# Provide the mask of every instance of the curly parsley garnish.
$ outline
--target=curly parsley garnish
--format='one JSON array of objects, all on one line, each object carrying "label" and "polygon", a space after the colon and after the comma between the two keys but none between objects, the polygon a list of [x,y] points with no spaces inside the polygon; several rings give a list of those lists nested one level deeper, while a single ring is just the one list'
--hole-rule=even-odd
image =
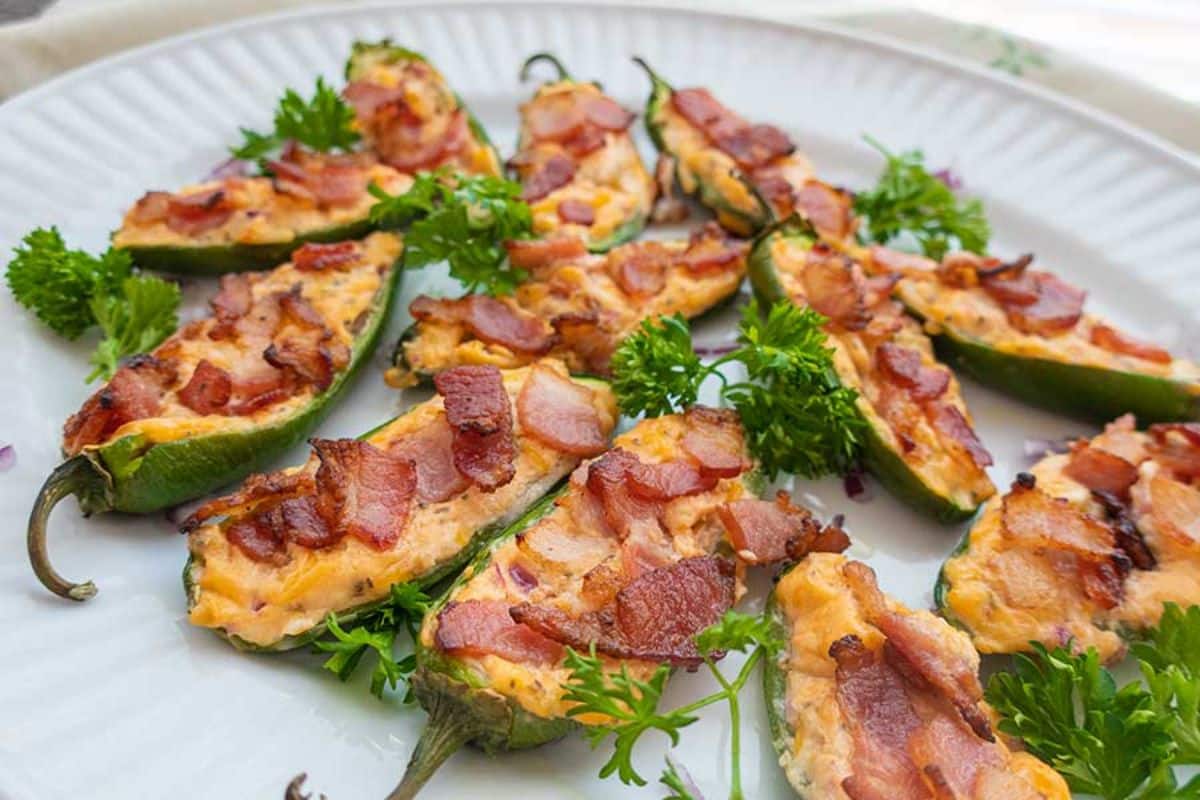
[{"label": "curly parsley garnish", "polygon": [[411,224],[405,235],[405,268],[417,268],[443,261],[448,262],[450,275],[461,282],[468,291],[483,291],[493,295],[510,294],[528,275],[510,264],[503,242],[529,238],[532,231],[532,218],[528,205],[520,199],[521,187],[517,183],[498,177],[461,174],[439,170],[418,174],[411,188],[403,195],[391,195],[373,183],[368,189],[377,200],[370,213],[371,222],[384,227],[400,227]]},{"label": "curly parsley garnish", "polygon": [[263,134],[244,128],[240,129],[244,140],[240,146],[231,148],[231,154],[236,158],[247,160],[260,160],[282,147],[287,141],[293,141],[317,152],[328,152],[336,150],[350,151],[361,138],[354,125],[355,115],[352,107],[318,76],[313,97],[307,101],[292,89],[287,89],[280,100],[275,114],[273,131]]},{"label": "curly parsley garnish", "polygon": [[[678,744],[681,729],[696,721],[695,711],[722,701],[728,702],[731,722],[731,800],[743,799],[740,776],[740,716],[739,693],[762,658],[774,656],[783,646],[772,625],[764,618],[730,610],[716,623],[696,636],[696,642],[706,665],[720,687],[718,691],[675,710],[659,711],[658,706],[670,669],[666,664],[659,667],[648,682],[631,677],[623,663],[619,672],[607,673],[593,648],[587,656],[568,648],[566,666],[572,670],[563,699],[576,704],[567,713],[574,717],[587,714],[602,714],[612,722],[585,727],[585,734],[594,748],[611,735],[614,739],[614,752],[599,773],[602,779],[616,773],[624,784],[646,785],[646,781],[632,765],[632,752],[641,735],[653,729],[667,734],[673,745]],[[716,661],[727,651],[743,651],[754,648],[733,680],[727,679],[716,666]],[[691,797],[674,765],[669,761],[661,781],[676,792],[676,797]]]},{"label": "curly parsley garnish", "polygon": [[863,242],[902,247],[913,243],[927,256],[939,261],[951,249],[983,253],[990,237],[990,228],[981,203],[977,198],[959,199],[947,184],[925,169],[923,152],[916,150],[894,154],[870,137],[863,137],[887,159],[885,167],[873,189],[855,194],[854,212],[861,219],[859,237]]},{"label": "curly parsley garnish", "polygon": [[[657,416],[686,408],[697,401],[702,384],[714,374],[722,382],[721,396],[740,413],[750,449],[770,476],[785,472],[811,477],[843,472],[852,465],[861,442],[863,421],[855,406],[856,392],[840,384],[833,369],[831,352],[821,327],[825,319],[810,308],[800,308],[785,300],[775,304],[763,318],[755,301],[745,307],[739,327],[738,348],[706,365],[693,350],[688,325],[681,315],[648,320],[616,350],[612,360],[613,385],[623,414]],[[730,363],[739,363],[746,371],[746,381],[730,381],[719,369]]]},{"label": "curly parsley garnish", "polygon": [[105,336],[89,359],[95,368],[86,381],[111,378],[123,358],[153,349],[176,329],[180,292],[177,285],[158,278],[134,273],[129,253],[111,248],[98,257],[81,250],[68,249],[58,230],[53,227],[36,229],[25,236],[7,269],[7,282],[15,298],[58,334],[72,341],[96,325]]}]

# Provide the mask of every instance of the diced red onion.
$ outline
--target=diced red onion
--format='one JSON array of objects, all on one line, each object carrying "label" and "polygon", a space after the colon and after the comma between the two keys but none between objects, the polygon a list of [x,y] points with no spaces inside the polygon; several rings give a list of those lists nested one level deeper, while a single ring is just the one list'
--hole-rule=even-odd
[{"label": "diced red onion", "polygon": [[535,576],[518,563],[513,563],[509,568],[509,575],[518,586],[523,590],[527,592],[537,587],[538,581]]},{"label": "diced red onion", "polygon": [[694,349],[698,356],[706,358],[713,358],[722,356],[731,352],[737,348],[737,343],[728,343],[726,344],[707,346],[695,346]]},{"label": "diced red onion", "polygon": [[15,447],[10,444],[0,445],[0,472],[5,472],[13,468],[16,464],[16,454]]},{"label": "diced red onion", "polygon": [[687,770],[680,762],[668,754],[665,758],[680,779],[687,791],[694,800],[705,800],[704,796]]},{"label": "diced red onion", "polygon": [[1026,438],[1023,443],[1023,454],[1031,463],[1040,459],[1049,454],[1059,454],[1068,452],[1072,439],[1059,439]]},{"label": "diced red onion", "polygon": [[250,166],[249,162],[232,157],[222,162],[213,168],[207,176],[207,180],[223,180],[227,178],[238,177],[244,177],[248,175]]},{"label": "diced red onion", "polygon": [[856,466],[843,477],[843,485],[847,496],[854,501],[864,503],[873,499],[874,493],[872,486],[865,473],[860,466]]},{"label": "diced red onion", "polygon": [[951,168],[944,168],[939,170],[932,172],[932,176],[936,178],[944,184],[952,191],[959,191],[963,186],[963,181]]}]

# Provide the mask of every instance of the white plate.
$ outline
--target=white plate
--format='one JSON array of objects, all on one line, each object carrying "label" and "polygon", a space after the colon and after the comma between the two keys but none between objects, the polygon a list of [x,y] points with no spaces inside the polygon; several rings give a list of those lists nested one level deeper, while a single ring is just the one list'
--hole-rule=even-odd
[{"label": "white plate", "polygon": [[[598,79],[626,105],[641,109],[648,85],[628,57],[640,53],[678,86],[705,85],[748,117],[782,124],[830,180],[859,187],[873,180],[881,161],[858,137],[867,131],[893,148],[922,147],[931,165],[953,167],[986,203],[1000,254],[1034,250],[1042,263],[1091,290],[1091,305],[1141,334],[1177,345],[1196,339],[1200,281],[1200,171],[1196,163],[1136,130],[1006,78],[845,32],[678,11],[550,5],[336,8],[259,19],[174,39],[87,67],[0,106],[0,250],[5,253],[33,226],[57,224],[75,246],[102,248],[122,209],[149,187],[170,188],[196,179],[222,159],[239,125],[266,126],[282,87],[309,88],[318,72],[336,80],[352,40],[388,36],[425,52],[443,69],[503,148],[515,141],[515,107],[531,90],[515,80],[522,57],[539,49],[558,52],[576,75]],[[275,798],[298,770],[335,800],[384,796],[399,775],[424,721],[421,711],[370,697],[361,680],[343,687],[305,653],[270,658],[239,655],[213,635],[186,625],[180,579],[185,542],[161,516],[81,519],[70,501],[52,518],[52,552],[65,576],[97,579],[100,596],[81,607],[48,595],[29,574],[23,544],[24,521],[38,486],[57,461],[61,423],[85,398],[86,355],[95,341],[72,344],[56,338],[0,291],[0,361],[5,367],[0,439],[16,444],[18,466],[0,478],[0,514],[6,529],[0,545],[0,798]],[[592,753],[579,736],[537,750],[492,761],[472,751],[457,754],[427,789],[429,797],[662,797],[661,786],[635,790],[593,777],[609,751]],[[927,607],[937,566],[962,531],[931,524],[880,493],[867,505],[847,501],[837,480],[796,487],[816,507],[847,512],[858,553],[877,569],[883,586],[911,604]],[[1088,429],[969,385],[965,389],[983,439],[997,456],[992,478],[1004,486],[1023,463],[1023,439],[1081,433]],[[723,707],[715,707],[686,732],[678,755],[711,798],[726,794],[728,724]],[[384,387],[377,369],[367,372],[321,430],[323,436],[354,435],[385,419],[405,400]],[[774,761],[756,688],[746,703],[745,788],[748,797],[791,797]],[[679,674],[666,701],[675,704],[710,689],[707,676]],[[661,770],[663,741],[651,734],[639,750],[638,765],[653,782]],[[414,273],[399,306],[439,278]],[[212,285],[189,286],[191,306],[199,307]],[[727,322],[704,325],[704,338],[720,337]],[[762,602],[761,579],[751,601]]]}]

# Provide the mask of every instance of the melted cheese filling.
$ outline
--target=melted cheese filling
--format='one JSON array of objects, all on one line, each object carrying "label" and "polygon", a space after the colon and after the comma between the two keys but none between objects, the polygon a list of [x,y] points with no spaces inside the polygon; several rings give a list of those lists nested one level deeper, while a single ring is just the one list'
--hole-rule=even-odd
[{"label": "melted cheese filling", "polygon": [[[550,527],[564,530],[586,550],[588,564],[538,572],[538,586],[526,593],[505,577],[523,555],[519,537],[510,538],[494,548],[490,561],[478,574],[467,573],[467,582],[453,591],[449,601],[501,600],[514,605],[523,602],[549,604],[575,616],[591,609],[583,598],[583,576],[591,566],[618,552],[619,543],[606,532],[580,528],[571,515],[568,494],[525,535],[530,535],[539,528]],[[571,671],[563,666],[544,666],[513,662],[491,653],[480,657],[457,655],[453,657],[479,675],[489,688],[507,697],[532,714],[544,718],[563,718],[570,706],[561,696]],[[720,505],[737,499],[754,496],[743,477],[721,480],[712,491],[669,501],[662,519],[678,559],[711,554],[725,531],[715,513]],[[647,462],[658,463],[679,458],[681,440],[687,428],[679,415],[642,420],[634,429],[616,438],[613,446],[628,450]],[[616,672],[624,663],[632,676],[646,681],[659,666],[656,662],[603,658],[607,670]],[[435,648],[438,614],[428,614],[420,634],[423,647]],[[587,714],[577,719],[587,725],[605,721]],[[573,486],[567,492],[580,491]]]},{"label": "melted cheese filling", "polygon": [[[547,321],[558,315],[598,310],[604,323],[608,346],[614,346],[632,332],[643,319],[678,313],[692,319],[710,309],[736,291],[744,276],[744,262],[736,269],[725,269],[705,274],[694,274],[681,264],[668,269],[664,289],[650,297],[628,296],[613,279],[604,256],[590,256],[578,262],[562,266],[544,280],[532,279],[519,286],[514,297],[516,306]],[[529,363],[536,357],[475,339],[465,324],[423,320],[417,324],[417,335],[402,346],[410,370],[420,373],[433,373],[462,364],[490,364],[504,369]],[[549,353],[566,363],[572,372],[587,372],[589,367],[587,360],[579,353],[559,343]],[[672,251],[683,252],[688,247],[685,242],[662,242]]]},{"label": "melted cheese filling", "polygon": [[897,287],[897,294],[903,302],[926,320],[925,328],[933,335],[947,330],[958,336],[976,340],[1000,352],[1105,369],[1130,372],[1189,382],[1193,393],[1200,396],[1200,365],[1178,358],[1165,364],[1109,351],[1090,342],[1092,328],[1103,320],[1086,313],[1071,330],[1061,335],[1046,337],[1023,333],[1011,325],[1003,308],[982,289],[959,289],[945,285],[934,275],[905,277]]},{"label": "melted cheese filling", "polygon": [[[955,456],[928,419],[915,407],[906,433],[916,447],[907,453],[896,432],[875,406],[880,394],[880,384],[884,379],[876,374],[872,348],[861,331],[829,331],[828,339],[834,349],[834,367],[842,383],[858,392],[856,406],[889,449],[920,477],[921,481],[940,496],[951,500],[960,507],[972,509],[996,492],[985,472],[969,459]],[[776,237],[770,250],[783,288],[791,299],[800,304],[807,302],[802,276],[808,248],[804,243],[785,237]],[[930,339],[923,333],[919,324],[902,313],[897,313],[901,326],[889,339],[893,343],[919,352],[924,367],[942,366],[936,360]],[[949,385],[938,401],[952,404],[970,422],[971,416],[962,398],[960,384],[951,371]]]},{"label": "melted cheese filling", "polygon": [[[1154,570],[1133,570],[1125,581],[1123,600],[1107,611],[1086,597],[1071,573],[1057,573],[1047,559],[1019,546],[1004,533],[1002,497],[989,500],[969,533],[968,551],[948,559],[942,571],[949,588],[945,599],[950,612],[969,630],[976,648],[983,653],[1009,653],[1027,650],[1031,640],[1053,647],[1072,641],[1080,652],[1094,646],[1104,661],[1118,659],[1126,649],[1120,633],[1156,625],[1164,602],[1173,601],[1185,607],[1200,603],[1200,550],[1162,547],[1148,532],[1143,531],[1158,563]],[[1037,487],[1053,497],[1062,498],[1102,521],[1106,516],[1087,488],[1063,474],[1069,455],[1052,455],[1028,470],[1037,477]]]},{"label": "melted cheese filling", "polygon": [[[811,553],[776,584],[775,599],[787,622],[789,648],[785,660],[787,723],[793,735],[790,751],[780,759],[790,783],[804,796],[817,800],[849,800],[841,784],[854,770],[854,743],[837,698],[836,663],[828,654],[831,643],[849,634],[857,635],[868,649],[875,650],[882,646],[885,636],[865,619],[864,613],[841,572],[847,558],[839,554]],[[997,746],[1007,761],[1006,770],[1023,777],[1049,800],[1069,800],[1070,795],[1063,779],[1048,766],[1025,753],[1014,753],[1000,740]],[[978,665],[978,658],[967,636],[938,620],[939,644]],[[929,611],[912,611],[889,597],[888,606],[892,612],[937,620]]]},{"label": "melted cheese filling", "polygon": [[[579,458],[558,451],[526,434],[516,425],[515,475],[509,483],[488,494],[472,484],[464,493],[443,502],[423,504],[415,501],[403,534],[391,549],[382,552],[349,535],[327,549],[311,549],[288,543],[288,562],[281,567],[252,560],[227,539],[220,524],[207,525],[189,535],[194,585],[188,620],[198,626],[218,628],[251,644],[270,645],[290,635],[300,635],[323,621],[330,612],[340,612],[385,598],[393,584],[419,578],[457,557],[483,527],[510,523],[577,465]],[[365,440],[382,449],[424,428],[445,413],[442,398],[434,396],[373,433]],[[608,387],[591,384],[602,430],[610,432],[616,420],[615,400]],[[504,385],[514,406],[529,368],[504,373]],[[319,462],[314,454],[304,469],[315,469]],[[547,363],[561,372],[561,364]]]},{"label": "melted cheese filling", "polygon": [[[363,240],[364,255],[356,265],[315,271],[300,271],[289,262],[268,273],[253,273],[252,293],[256,299],[300,285],[303,296],[320,315],[337,340],[353,348],[355,328],[375,305],[402,248],[400,237],[377,232]],[[148,443],[162,443],[214,433],[231,433],[260,427],[284,420],[301,410],[312,400],[316,390],[310,384],[291,397],[243,416],[201,415],[180,403],[175,390],[166,393],[158,416],[130,421],[119,428],[104,442],[84,449],[96,449],[125,436],[142,435]],[[156,356],[168,354],[176,363],[179,377],[177,388],[185,387],[200,360],[206,359],[219,368],[231,370],[240,362],[261,357],[262,343],[252,344],[234,339],[211,340],[207,334],[217,322],[212,317],[182,328],[153,351]]]}]

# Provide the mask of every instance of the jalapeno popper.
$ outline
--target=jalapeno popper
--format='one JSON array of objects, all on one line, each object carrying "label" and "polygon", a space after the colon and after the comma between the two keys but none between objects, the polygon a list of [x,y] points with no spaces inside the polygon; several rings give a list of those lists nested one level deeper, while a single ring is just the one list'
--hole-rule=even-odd
[{"label": "jalapeno popper", "polygon": [[1027,255],[1010,262],[964,253],[950,253],[941,263],[875,246],[867,259],[875,271],[901,275],[895,294],[926,325],[944,359],[973,378],[1037,406],[1099,422],[1132,412],[1144,423],[1199,419],[1200,415],[1200,365],[1172,355],[1163,347],[1136,339],[1098,317],[1084,311],[1085,292],[1048,272],[1032,269],[1032,256]]},{"label": "jalapeno popper", "polygon": [[1157,424],[1139,433],[1131,416],[1125,416],[1107,426],[1101,435],[1073,443],[1070,453],[1050,455],[1019,476],[1008,493],[989,502],[961,544],[942,569],[934,597],[944,616],[965,630],[981,653],[1006,653],[1026,650],[1032,640],[1053,647],[1070,644],[1081,651],[1094,646],[1105,661],[1117,659],[1125,652],[1124,637],[1156,625],[1167,601],[1186,607],[1200,603],[1200,427],[1194,423]]},{"label": "jalapeno popper", "polygon": [[909,504],[946,522],[969,518],[995,490],[984,470],[993,460],[975,434],[957,381],[948,368],[935,361],[930,340],[889,296],[896,278],[888,275],[867,279],[859,262],[819,241],[811,227],[794,217],[763,234],[755,243],[748,266],[755,292],[767,306],[783,298],[811,307],[829,319],[825,327],[834,355],[833,362],[839,381],[857,392],[856,406],[867,424],[862,457],[866,466],[888,489]]},{"label": "jalapeno popper", "polygon": [[651,91],[644,114],[648,133],[663,157],[669,159],[682,190],[713,211],[721,225],[738,235],[750,236],[775,219],[784,219],[795,211],[811,221],[825,236],[847,239],[855,230],[851,195],[816,179],[811,164],[784,131],[772,125],[750,123],[718,101],[706,88],[675,89],[640,59],[635,59],[651,79]]},{"label": "jalapeno popper", "polygon": [[839,530],[822,529],[808,513],[787,503],[756,500],[757,476],[747,458],[740,426],[732,412],[695,408],[684,414],[645,420],[615,440],[616,448],[577,469],[564,493],[527,520],[523,528],[484,551],[426,617],[418,639],[417,668],[411,682],[418,699],[432,716],[394,798],[411,798],[453,751],[469,741],[491,752],[532,747],[556,739],[578,725],[603,721],[568,716],[571,704],[562,697],[570,672],[563,663],[567,646],[585,652],[593,643],[607,670],[627,668],[632,676],[645,681],[661,663],[695,667],[701,660],[691,636],[719,619],[741,592],[733,553],[760,563],[780,560],[844,536]]},{"label": "jalapeno popper", "polygon": [[604,451],[616,419],[615,399],[605,383],[592,379],[570,379],[560,362],[549,360],[505,373],[491,366],[458,367],[437,376],[437,396],[356,440],[312,440],[314,452],[305,465],[274,474],[253,476],[233,494],[207,503],[188,519],[190,560],[185,575],[191,623],[215,629],[242,649],[279,650],[295,647],[321,635],[330,612],[346,622],[388,598],[391,585],[404,582],[427,585],[453,572],[480,546],[521,516],[586,457]]},{"label": "jalapeno popper", "polygon": [[494,297],[478,294],[455,299],[415,298],[409,309],[416,321],[398,342],[390,381],[403,386],[458,364],[492,364],[504,368],[522,365],[548,353],[563,360],[574,373],[608,374],[609,361],[617,345],[646,318],[679,312],[690,318],[702,314],[735,294],[745,272],[746,244],[727,239],[719,228],[712,224],[696,231],[688,241],[647,241],[621,245],[605,255],[590,255],[579,238],[509,242],[509,261],[530,274],[512,296]]},{"label": "jalapeno popper", "polygon": [[800,798],[819,800],[1070,800],[1068,786],[1054,770],[1028,753],[1011,750],[994,730],[978,676],[979,658],[964,635],[930,613],[911,610],[880,592],[870,567],[836,554],[814,553],[783,574],[770,597],[767,610],[787,645],[779,660],[764,667],[764,687],[772,738],[786,776]]},{"label": "jalapeno popper", "polygon": [[522,70],[523,80],[532,64],[546,60],[559,72],[556,80],[541,85],[531,100],[522,106],[518,152],[508,163],[523,186],[522,198],[531,205],[534,233],[542,237],[561,235],[581,237],[589,251],[602,252],[635,237],[646,225],[655,199],[655,182],[643,163],[628,129],[636,117],[603,92],[598,84],[575,81],[552,55],[539,53],[528,60]]},{"label": "jalapeno popper", "polygon": [[372,182],[391,194],[402,194],[412,185],[411,173],[446,165],[461,171],[499,175],[499,159],[483,131],[437,71],[423,56],[385,42],[378,44],[357,43],[347,65],[344,97],[353,107],[366,149],[349,153],[317,153],[290,142],[277,158],[264,162],[269,175],[258,177],[231,176],[186,187],[177,192],[150,191],[131,208],[113,237],[114,246],[128,251],[140,267],[174,272],[211,274],[274,266],[305,242],[328,242],[360,237],[370,231],[369,210],[376,200],[366,191]]},{"label": "jalapeno popper", "polygon": [[65,496],[75,493],[85,514],[114,510],[142,514],[181,503],[245,476],[306,436],[325,415],[352,375],[373,350],[387,317],[400,273],[401,239],[379,232],[362,241],[306,245],[287,263],[268,273],[224,275],[219,293],[210,301],[212,315],[183,326],[156,349],[127,363],[65,423],[63,449],[67,459],[43,485],[29,521],[28,542],[32,566],[45,587],[61,596],[84,601],[96,592],[91,582],[76,584],[62,579],[50,565],[46,549],[46,524],[53,506]]}]

